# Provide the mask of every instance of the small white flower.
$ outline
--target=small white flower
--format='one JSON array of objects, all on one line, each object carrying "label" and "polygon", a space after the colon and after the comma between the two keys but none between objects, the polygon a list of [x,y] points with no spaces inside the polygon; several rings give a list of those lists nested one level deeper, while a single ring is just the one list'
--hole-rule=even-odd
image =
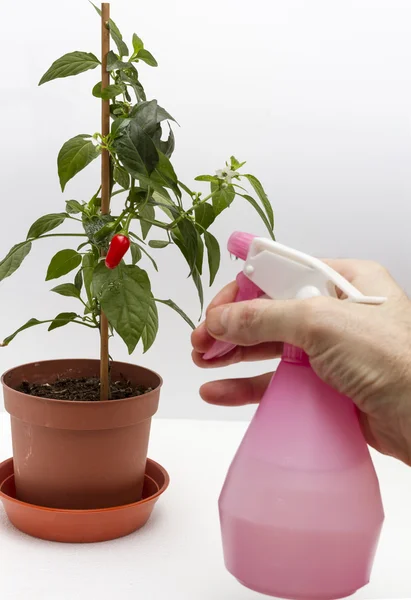
[{"label": "small white flower", "polygon": [[226,183],[231,184],[233,178],[237,175],[235,171],[231,170],[228,166],[223,169],[217,170],[216,172],[216,176],[220,179],[225,181]]}]

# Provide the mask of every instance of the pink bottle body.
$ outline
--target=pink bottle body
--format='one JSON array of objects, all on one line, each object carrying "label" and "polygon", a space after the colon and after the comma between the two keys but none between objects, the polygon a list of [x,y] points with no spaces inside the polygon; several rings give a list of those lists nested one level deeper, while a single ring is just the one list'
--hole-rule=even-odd
[{"label": "pink bottle body", "polygon": [[351,400],[337,393],[319,379],[311,368],[306,356],[298,350],[287,347],[282,361],[260,404],[232,463],[219,499],[220,518],[226,567],[242,584],[254,590],[268,595],[297,600],[329,600],[346,597],[368,583],[384,517],[378,481],[359,423],[357,411]]}]

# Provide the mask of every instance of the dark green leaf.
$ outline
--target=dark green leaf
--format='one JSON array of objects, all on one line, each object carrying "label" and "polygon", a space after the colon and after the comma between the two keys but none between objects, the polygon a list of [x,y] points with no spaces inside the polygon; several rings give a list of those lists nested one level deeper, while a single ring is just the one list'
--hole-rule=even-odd
[{"label": "dark green leaf", "polygon": [[129,51],[127,46],[123,40],[122,35],[120,31],[114,21],[110,18],[109,23],[110,34],[118,49],[119,54],[121,57],[129,55]]},{"label": "dark green leaf", "polygon": [[65,312],[58,314],[50,325],[47,331],[51,331],[55,329],[66,325],[78,317],[79,316],[75,313],[71,312]]},{"label": "dark green leaf", "polygon": [[[132,76],[121,71],[120,72],[120,77],[122,81],[130,84],[133,89],[135,94],[138,101],[146,101],[146,95],[143,87],[136,74]],[[130,102],[130,98],[128,98],[129,103]]]},{"label": "dark green leaf", "polygon": [[149,244],[150,247],[159,249],[164,248],[169,245],[170,242],[169,241],[161,240],[151,240],[150,239]]},{"label": "dark green leaf", "polygon": [[272,239],[275,240],[275,237],[273,231],[269,222],[265,214],[254,198],[246,194],[238,194],[242,197],[248,201],[253,207],[259,215],[262,220],[264,223]]},{"label": "dark green leaf", "polygon": [[177,185],[178,179],[173,167],[168,157],[161,152],[158,152],[159,160],[155,172],[159,177],[159,182],[163,181],[166,187],[171,187],[174,189]]},{"label": "dark green leaf", "polygon": [[137,58],[138,60],[142,60],[148,65],[153,67],[157,67],[159,65],[154,57],[149,51],[145,49],[141,49],[138,53]]},{"label": "dark green leaf", "polygon": [[96,259],[91,251],[83,256],[82,263],[82,268],[85,288],[89,305],[91,305],[93,301],[92,281],[94,269],[97,263]]},{"label": "dark green leaf", "polygon": [[211,191],[216,192],[213,197],[212,200],[214,211],[216,216],[219,214],[231,204],[235,197],[235,191],[233,185],[228,185],[224,188],[212,183],[211,186]]},{"label": "dark green leaf", "polygon": [[245,174],[244,176],[250,183],[254,189],[263,205],[269,221],[272,230],[274,227],[274,219],[273,210],[270,202],[262,185],[258,179],[254,176],[249,174]]},{"label": "dark green leaf", "polygon": [[146,272],[134,265],[125,265],[121,263],[116,269],[110,270],[105,267],[104,263],[100,263],[95,269],[93,279],[93,287],[103,310],[110,323],[126,344],[130,354],[133,352],[145,329],[151,304],[153,299],[150,288],[150,283]]},{"label": "dark green leaf", "polygon": [[132,67],[132,64],[129,62],[124,62],[119,59],[113,51],[109,51],[107,55],[107,71],[120,70],[124,69],[128,69]]},{"label": "dark green leaf", "polygon": [[74,284],[78,291],[81,292],[83,281],[82,271],[81,269],[76,273],[75,277]]},{"label": "dark green leaf", "polygon": [[177,312],[189,325],[192,329],[195,329],[195,325],[182,309],[174,302],[171,299],[165,300],[156,299],[156,302],[164,304],[168,306]]},{"label": "dark green leaf", "polygon": [[94,54],[76,51],[66,54],[55,61],[42,77],[38,85],[40,85],[57,78],[63,78],[69,76],[73,76],[86,71],[97,67],[101,63]]},{"label": "dark green leaf", "polygon": [[[111,227],[107,227],[113,224],[115,220],[112,215],[104,215],[100,214],[89,217],[87,215],[83,215],[82,219],[85,232],[91,242],[101,248],[107,249],[110,239],[115,232]],[[103,231],[106,227],[110,231]]]},{"label": "dark green leaf", "polygon": [[62,192],[68,181],[100,155],[100,148],[92,142],[89,135],[81,134],[67,141],[62,147],[59,153],[57,161],[58,165],[58,171]]},{"label": "dark green leaf", "polygon": [[132,42],[135,55],[136,53],[137,55],[139,51],[144,48],[144,44],[143,42],[136,33],[134,33],[132,38]]},{"label": "dark green leaf", "polygon": [[196,221],[202,228],[207,229],[213,223],[215,219],[215,215],[213,207],[206,203],[198,205],[195,209],[195,217]]},{"label": "dark green leaf", "polygon": [[184,218],[178,225],[178,231],[173,231],[173,239],[180,249],[190,267],[190,275],[196,264],[197,253],[198,249],[198,234],[194,224],[191,220]]},{"label": "dark green leaf", "polygon": [[159,123],[157,113],[158,107],[156,99],[150,101],[142,102],[136,105],[133,109],[131,115],[132,117],[137,123],[147,134],[152,135],[156,129]]},{"label": "dark green leaf", "polygon": [[52,259],[48,268],[46,277],[46,281],[58,278],[68,273],[80,265],[81,261],[81,255],[73,249],[66,249],[58,252]]},{"label": "dark green leaf", "polygon": [[172,220],[176,219],[180,215],[180,211],[177,205],[170,199],[166,198],[162,196],[156,192],[153,192],[152,198],[150,202],[157,206]]},{"label": "dark green leaf", "polygon": [[154,143],[157,149],[161,151],[167,158],[170,158],[174,150],[175,146],[175,140],[174,133],[169,125],[169,133],[168,137],[165,141],[161,139],[162,134],[161,127],[158,127],[158,129],[152,137]]},{"label": "dark green leaf", "polygon": [[27,235],[27,239],[36,238],[56,228],[64,222],[67,217],[67,213],[58,213],[52,214],[45,215],[36,220],[30,228]]},{"label": "dark green leaf", "polygon": [[77,201],[75,200],[69,200],[67,201],[66,202],[66,209],[67,213],[72,214],[77,214],[85,211],[85,206]]},{"label": "dark green leaf", "polygon": [[143,344],[144,354],[151,347],[155,340],[157,335],[158,329],[158,314],[156,305],[154,299],[151,299],[147,316],[146,323],[142,333],[141,337]]},{"label": "dark green leaf", "polygon": [[157,108],[157,116],[159,124],[160,122],[165,120],[169,120],[173,121],[178,124],[177,122],[163,107],[159,106]]},{"label": "dark green leaf", "polygon": [[12,334],[5,338],[1,344],[0,345],[1,346],[3,347],[8,345],[18,334],[26,329],[30,328],[34,326],[42,324],[43,322],[38,320],[34,318],[32,318],[23,325]]},{"label": "dark green leaf", "polygon": [[219,180],[216,176],[206,175],[200,175],[195,178],[196,181],[204,181],[214,183],[218,184]]},{"label": "dark green leaf", "polygon": [[213,283],[219,268],[220,264],[220,250],[219,243],[213,235],[206,231],[204,234],[204,239],[208,254],[208,260],[210,276],[210,287]]},{"label": "dark green leaf", "polygon": [[131,242],[130,247],[132,259],[132,263],[135,264],[141,260],[142,254],[140,247],[134,242]]},{"label": "dark green leaf", "polygon": [[13,246],[12,248],[6,256],[0,263],[0,281],[8,277],[14,273],[18,269],[22,263],[24,259],[29,253],[32,246],[31,242],[26,241]]},{"label": "dark green leaf", "polygon": [[74,297],[78,299],[80,298],[80,294],[79,290],[74,284],[70,283],[65,283],[58,286],[57,286],[50,291],[52,291],[66,297]]},{"label": "dark green leaf", "polygon": [[121,130],[118,137],[114,142],[114,146],[120,161],[130,174],[141,174],[144,176],[149,176],[157,166],[159,160],[159,156],[156,147],[151,139],[138,124],[134,119],[128,125]]},{"label": "dark green leaf", "polygon": [[200,275],[202,275],[203,266],[204,252],[204,244],[202,239],[200,235],[197,233],[198,239],[198,246],[196,260],[196,267]]},{"label": "dark green leaf", "polygon": [[109,100],[114,98],[120,94],[122,94],[124,90],[123,86],[115,84],[108,84],[103,90],[101,80],[93,87],[92,92],[93,96],[100,98],[104,100]]},{"label": "dark green leaf", "polygon": [[128,173],[125,169],[121,167],[116,165],[114,168],[113,173],[113,179],[124,189],[128,189],[130,186],[130,177]]},{"label": "dark green leaf", "polygon": [[[153,220],[155,217],[155,211],[152,205],[147,204],[139,207],[138,211],[142,219],[147,219]],[[148,221],[142,220],[140,222],[143,239],[147,239],[146,238],[152,225]]]},{"label": "dark green leaf", "polygon": [[192,273],[192,278],[196,287],[200,302],[201,311],[200,314],[200,319],[203,310],[204,302],[204,295],[201,277],[196,268],[195,267]]}]

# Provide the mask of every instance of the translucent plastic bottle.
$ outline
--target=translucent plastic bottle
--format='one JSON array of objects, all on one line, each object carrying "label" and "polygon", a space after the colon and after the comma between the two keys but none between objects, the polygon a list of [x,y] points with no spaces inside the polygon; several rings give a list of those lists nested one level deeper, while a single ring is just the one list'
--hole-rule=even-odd
[{"label": "translucent plastic bottle", "polygon": [[[268,595],[297,600],[330,600],[348,596],[368,583],[384,517],[378,481],[359,423],[357,410],[351,400],[337,393],[319,379],[310,366],[308,358],[302,350],[286,345],[281,362],[260,404],[230,467],[219,501],[220,516],[225,562],[228,570],[245,586]],[[282,284],[287,288],[282,297],[304,297],[335,292],[335,285],[343,289],[351,301],[378,304],[385,299],[364,297],[339,275],[317,260],[275,243],[236,233],[229,243],[229,250],[247,261],[243,271],[263,293],[281,295],[278,286]],[[270,276],[277,279],[276,290],[265,282],[269,263],[274,269]],[[206,359],[226,352],[220,342],[206,355]],[[287,261],[294,262],[288,270]],[[277,259],[271,260],[270,253]]]}]

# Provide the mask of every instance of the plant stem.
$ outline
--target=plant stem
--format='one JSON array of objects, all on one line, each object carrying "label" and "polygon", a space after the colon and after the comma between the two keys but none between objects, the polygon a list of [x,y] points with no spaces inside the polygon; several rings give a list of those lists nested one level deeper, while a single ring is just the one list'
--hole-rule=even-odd
[{"label": "plant stem", "polygon": [[[110,391],[109,382],[109,331],[108,320],[102,310],[100,316],[100,401],[108,400]],[[107,57],[110,47],[110,35],[108,25],[110,14],[110,7],[109,3],[101,3],[101,66],[102,90],[109,84],[109,73],[107,70]],[[109,214],[110,208],[110,156],[107,149],[103,149],[101,153],[101,214]],[[109,100],[102,100],[101,123],[101,133],[103,137],[108,136],[110,129],[110,105]],[[104,256],[103,250],[101,255]]]},{"label": "plant stem", "polygon": [[[33,238],[33,242],[36,239],[41,239],[55,237],[87,237],[87,235],[85,234],[66,233],[62,233],[60,234],[48,234],[42,235],[37,238]],[[32,240],[27,240],[30,241]]]}]

